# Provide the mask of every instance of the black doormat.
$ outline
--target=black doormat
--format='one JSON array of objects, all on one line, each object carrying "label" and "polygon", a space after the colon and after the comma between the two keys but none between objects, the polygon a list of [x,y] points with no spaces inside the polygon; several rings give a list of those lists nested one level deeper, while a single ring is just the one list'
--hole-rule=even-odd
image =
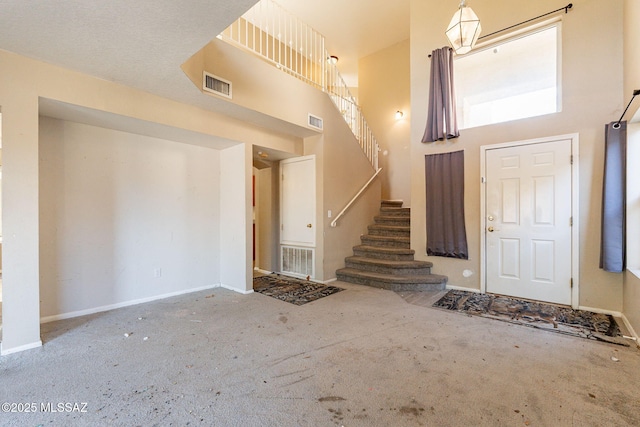
[{"label": "black doormat", "polygon": [[277,274],[272,274],[258,277],[253,279],[253,285],[254,291],[296,305],[302,305],[333,294],[341,291],[344,289],[333,286],[329,286],[318,283],[305,280],[301,280]]},{"label": "black doormat", "polygon": [[489,294],[481,294],[472,292],[456,290],[451,290],[432,306],[462,313],[495,319],[507,322],[579,337],[602,341],[626,346],[630,346],[622,336],[618,325],[613,316],[544,303],[525,300]]}]

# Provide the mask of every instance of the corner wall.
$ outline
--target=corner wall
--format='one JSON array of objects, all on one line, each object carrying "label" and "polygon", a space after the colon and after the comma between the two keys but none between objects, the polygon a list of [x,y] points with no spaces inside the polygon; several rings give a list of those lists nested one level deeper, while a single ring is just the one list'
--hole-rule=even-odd
[{"label": "corner wall", "polygon": [[[607,273],[598,268],[599,260],[600,214],[603,159],[604,124],[618,118],[623,108],[623,59],[622,44],[623,0],[607,2],[588,0],[575,2],[572,11],[562,17],[562,111],[556,114],[463,130],[459,138],[451,141],[426,144],[420,142],[425,127],[429,88],[429,61],[426,55],[434,49],[447,45],[444,29],[455,10],[455,5],[436,1],[411,0],[411,107],[413,119],[411,125],[412,248],[416,250],[416,259],[433,261],[435,272],[448,275],[450,285],[474,289],[480,289],[480,235],[482,231],[480,213],[480,146],[564,134],[579,133],[580,143],[579,169],[580,173],[580,269],[579,286],[581,306],[620,312],[622,308],[622,275]],[[466,225],[470,256],[469,261],[426,256],[424,158],[425,154],[461,150],[465,150],[465,195]],[[522,0],[488,0],[474,3],[473,8],[482,21],[484,35],[558,8],[557,2],[550,0],[532,1]],[[472,274],[466,278],[463,270],[469,270]]]},{"label": "corner wall", "polygon": [[[411,207],[410,169],[406,166],[410,163],[411,90],[410,85],[410,42],[408,39],[361,59],[358,65],[359,99],[364,115],[382,150],[379,157],[380,167],[384,169],[380,177],[383,199],[399,199],[404,201],[404,206]],[[396,120],[395,115],[396,110],[404,113],[402,119]]]}]

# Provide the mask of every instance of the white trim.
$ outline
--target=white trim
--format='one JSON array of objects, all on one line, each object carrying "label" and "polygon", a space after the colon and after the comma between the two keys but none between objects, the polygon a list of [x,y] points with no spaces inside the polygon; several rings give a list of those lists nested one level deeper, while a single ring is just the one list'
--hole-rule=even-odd
[{"label": "white trim", "polygon": [[482,290],[473,288],[469,288],[457,286],[449,285],[448,284],[444,287],[447,289],[451,290],[455,290],[466,291],[476,293],[484,293]]},{"label": "white trim", "polygon": [[583,306],[578,306],[576,309],[585,311],[589,311],[595,313],[601,314],[610,315],[614,317],[622,317],[622,313],[618,311],[614,311],[610,310],[595,308]]},{"label": "white trim", "polygon": [[337,278],[332,278],[334,279],[331,279],[323,281],[315,281],[318,283],[324,284],[326,285],[333,282],[337,281]]},{"label": "white trim", "polygon": [[55,315],[43,317],[40,319],[40,323],[46,323],[88,315],[111,310],[140,304],[167,298],[205,290],[214,289],[220,287],[220,284],[213,285],[196,288],[159,295],[140,299],[134,300],[108,305],[82,310]]},{"label": "white trim", "polygon": [[625,326],[628,330],[632,337],[635,338],[636,344],[637,347],[640,348],[640,337],[633,328],[626,316],[625,317],[624,312],[621,316],[621,317]]},{"label": "white trim", "polygon": [[253,293],[255,291],[252,289],[248,290],[244,290],[231,286],[223,284],[220,284],[218,287],[236,292],[241,294],[246,295]]},{"label": "white trim", "polygon": [[13,348],[7,349],[9,350],[4,350],[3,345],[4,344],[0,343],[0,356],[4,356],[32,349],[37,348],[42,346],[42,342],[40,339],[39,341],[32,343]]},{"label": "white trim", "polygon": [[256,271],[260,273],[268,275],[273,273],[275,272],[271,271],[264,270],[258,267],[254,267],[254,271]]},{"label": "white trim", "polygon": [[571,207],[573,223],[572,228],[572,254],[571,258],[572,268],[573,287],[571,293],[571,307],[577,310],[579,303],[579,254],[580,242],[579,185],[579,133],[568,134],[510,142],[480,146],[480,171],[481,175],[480,188],[481,211],[480,216],[481,243],[480,250],[480,278],[481,282],[480,293],[486,293],[486,235],[484,231],[486,227],[485,221],[486,215],[486,152],[490,150],[565,140],[570,140],[573,159],[571,167],[572,180],[571,185],[572,198]]}]

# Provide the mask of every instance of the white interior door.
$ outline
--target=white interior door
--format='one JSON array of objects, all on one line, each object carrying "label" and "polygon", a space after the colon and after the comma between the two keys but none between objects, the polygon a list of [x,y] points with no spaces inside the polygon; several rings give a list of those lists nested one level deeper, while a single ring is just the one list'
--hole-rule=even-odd
[{"label": "white interior door", "polygon": [[315,161],[315,156],[306,156],[282,161],[280,166],[281,176],[281,243],[287,245],[315,247],[315,212],[316,208]]},{"label": "white interior door", "polygon": [[486,256],[486,288],[488,292],[562,304],[571,304],[572,268],[572,191],[571,139],[553,141],[486,150],[485,232]]}]

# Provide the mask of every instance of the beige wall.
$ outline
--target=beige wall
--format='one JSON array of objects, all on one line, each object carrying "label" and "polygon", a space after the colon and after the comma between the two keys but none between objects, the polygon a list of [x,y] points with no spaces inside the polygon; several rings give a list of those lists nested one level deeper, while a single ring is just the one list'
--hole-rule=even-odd
[{"label": "beige wall", "polygon": [[[634,89],[640,89],[640,42],[640,25],[638,25],[640,18],[640,3],[636,0],[624,0],[624,99],[626,104],[630,101]],[[625,119],[631,120],[640,108],[640,97],[637,97],[625,115]]]},{"label": "beige wall", "polygon": [[[580,271],[579,286],[581,306],[616,311],[623,310],[621,275],[604,272],[598,268],[599,258],[600,212],[603,158],[604,123],[617,119],[623,108],[623,58],[622,45],[623,1],[584,0],[574,3],[573,10],[562,18],[562,112],[540,117],[464,130],[459,138],[451,141],[426,144],[419,142],[425,128],[429,86],[429,65],[427,53],[447,44],[443,29],[456,9],[450,4],[437,1],[411,0],[411,107],[413,120],[411,124],[412,246],[416,251],[416,258],[434,262],[434,272],[447,275],[450,285],[480,289],[480,247],[480,146],[485,145],[574,133],[579,133],[580,142],[579,175]],[[465,195],[466,225],[470,256],[467,261],[425,256],[424,154],[465,149]],[[482,21],[484,35],[558,8],[557,2],[550,0],[532,2],[527,0],[489,0],[471,5]],[[463,276],[464,269],[474,273],[468,277]]]},{"label": "beige wall", "polygon": [[[381,177],[383,199],[401,199],[406,207],[411,205],[410,169],[406,166],[410,163],[410,127],[411,119],[410,96],[410,41],[406,40],[361,59],[358,65],[359,99],[364,115],[372,130],[382,150],[378,159],[383,170]],[[394,113],[399,110],[404,113],[403,119],[396,120]]]},{"label": "beige wall", "polygon": [[133,301],[213,286],[220,283],[220,265],[210,261],[220,259],[219,200],[220,156],[217,150],[44,117],[40,117],[39,155],[40,159],[40,313],[45,320],[68,316]]}]

